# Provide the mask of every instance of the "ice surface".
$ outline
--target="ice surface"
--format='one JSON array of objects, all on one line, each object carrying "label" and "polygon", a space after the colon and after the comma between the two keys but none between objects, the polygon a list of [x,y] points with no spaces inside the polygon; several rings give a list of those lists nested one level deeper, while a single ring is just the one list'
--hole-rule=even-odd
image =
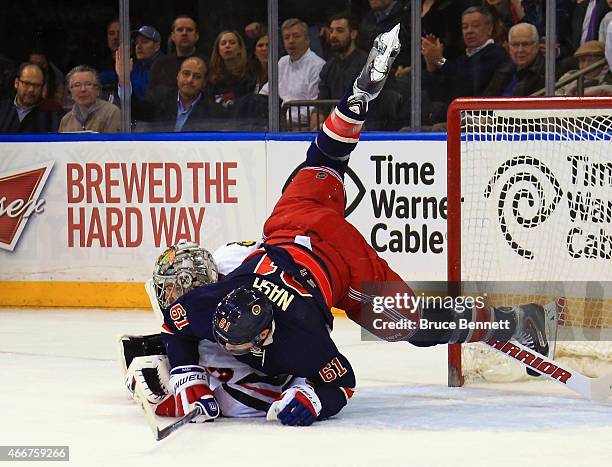
[{"label": "ice surface", "polygon": [[[506,385],[485,384],[479,387],[446,388],[446,347],[419,349],[404,343],[391,344],[361,341],[358,326],[345,319],[337,319],[333,337],[356,371],[359,388],[348,405],[336,418],[304,428],[285,427],[261,420],[219,420],[213,423],[185,426],[163,441],[156,443],[139,407],[125,396],[118,362],[116,341],[119,335],[157,332],[158,325],[152,312],[134,311],[56,310],[0,310],[0,381],[1,445],[70,445],[70,466],[162,466],[167,467],[252,466],[452,466],[612,466],[612,399],[602,403],[583,400],[555,383],[536,381]],[[20,466],[42,464],[21,462]],[[159,419],[163,425],[170,420]]]}]

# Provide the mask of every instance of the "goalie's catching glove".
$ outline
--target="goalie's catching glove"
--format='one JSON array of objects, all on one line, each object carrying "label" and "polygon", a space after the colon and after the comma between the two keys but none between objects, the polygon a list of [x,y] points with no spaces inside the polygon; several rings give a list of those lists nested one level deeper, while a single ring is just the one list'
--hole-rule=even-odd
[{"label": "goalie's catching glove", "polygon": [[199,423],[213,420],[219,416],[219,407],[208,384],[208,380],[206,372],[203,367],[195,365],[188,365],[173,368],[170,373],[170,384],[173,389],[176,402],[177,415],[181,417],[193,410],[198,409],[201,414],[194,418],[192,422]]},{"label": "goalie's catching glove", "polygon": [[175,417],[177,412],[174,395],[171,394],[171,389],[169,385],[170,371],[167,356],[163,355],[151,355],[149,356],[139,356],[132,359],[125,376],[124,383],[131,397],[138,402],[150,404],[157,415],[164,416]]},{"label": "goalie's catching glove", "polygon": [[322,407],[320,400],[312,386],[305,384],[299,384],[292,387],[283,392],[280,398],[271,404],[270,408],[267,413],[267,420],[279,420],[283,425],[300,426],[308,426],[315,422],[321,411]]},{"label": "goalie's catching glove", "polygon": [[170,393],[170,389],[168,385],[170,374],[167,357],[164,355],[151,355],[147,356],[140,356],[132,358],[125,374],[124,383],[129,393],[131,398],[135,398],[135,390],[137,384],[141,386],[142,392],[150,403],[154,404],[158,404],[167,398]]}]

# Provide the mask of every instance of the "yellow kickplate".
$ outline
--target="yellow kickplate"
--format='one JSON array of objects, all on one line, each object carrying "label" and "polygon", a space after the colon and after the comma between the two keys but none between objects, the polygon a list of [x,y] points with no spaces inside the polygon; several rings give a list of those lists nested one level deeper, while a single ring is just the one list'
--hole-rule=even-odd
[{"label": "yellow kickplate", "polygon": [[[144,284],[139,282],[45,282],[12,281],[8,282],[0,282],[0,306],[31,307],[59,307],[98,308],[133,308],[146,309],[150,308],[150,302],[144,288]],[[344,311],[332,307],[333,316],[345,316]]]}]

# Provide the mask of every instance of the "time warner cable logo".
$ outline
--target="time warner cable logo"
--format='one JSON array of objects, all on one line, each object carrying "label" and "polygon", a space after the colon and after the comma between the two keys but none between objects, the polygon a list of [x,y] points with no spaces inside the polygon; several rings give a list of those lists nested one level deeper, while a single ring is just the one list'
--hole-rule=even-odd
[{"label": "time warner cable logo", "polygon": [[557,209],[557,219],[552,229],[563,228],[564,238],[559,246],[571,258],[580,258],[598,261],[612,260],[612,232],[608,229],[612,222],[612,162],[604,156],[588,154],[570,154],[559,159],[565,166],[567,174],[564,180],[564,187],[549,167],[535,157],[528,155],[518,155],[500,165],[489,181],[484,192],[484,199],[492,198],[494,185],[500,185],[496,197],[499,227],[506,243],[520,256],[528,260],[533,260],[537,254],[528,246],[537,244],[537,237],[552,238],[548,233],[529,234],[548,220]]},{"label": "time warner cable logo", "polygon": [[10,170],[6,172],[0,173],[0,248],[10,251],[14,250],[29,219],[33,214],[41,214],[44,210],[45,199],[38,199],[55,162],[49,161],[30,166]]}]

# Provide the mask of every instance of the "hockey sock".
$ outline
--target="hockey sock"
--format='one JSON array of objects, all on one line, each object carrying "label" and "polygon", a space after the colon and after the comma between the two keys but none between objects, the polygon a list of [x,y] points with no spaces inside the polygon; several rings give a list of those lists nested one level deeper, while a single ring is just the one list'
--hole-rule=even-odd
[{"label": "hockey sock", "polygon": [[366,116],[365,112],[358,114],[348,109],[347,98],[352,94],[348,91],[325,121],[323,127],[307,151],[306,166],[325,166],[333,169],[343,177],[348,163],[350,154],[359,140],[361,130]]},{"label": "hockey sock", "polygon": [[477,306],[464,310],[460,315],[456,314],[454,319],[457,323],[457,329],[451,338],[450,343],[478,342],[487,341],[491,339],[500,340],[510,340],[513,336],[516,330],[517,323],[515,313],[507,309],[495,308],[486,305],[482,306]]}]

